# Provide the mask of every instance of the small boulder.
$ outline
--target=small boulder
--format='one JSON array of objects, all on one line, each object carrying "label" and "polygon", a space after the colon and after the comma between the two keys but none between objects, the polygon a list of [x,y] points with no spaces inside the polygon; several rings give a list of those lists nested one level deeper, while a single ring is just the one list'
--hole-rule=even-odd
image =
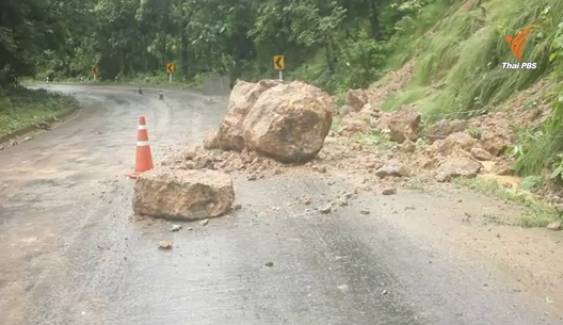
[{"label": "small boulder", "polygon": [[135,184],[133,204],[133,209],[136,214],[175,219],[194,220],[221,216],[230,210],[235,197],[232,182],[230,176],[220,172],[208,170],[182,170],[156,169],[143,174],[138,178]]},{"label": "small boulder", "polygon": [[391,162],[388,162],[382,167],[375,172],[376,176],[383,178],[392,176],[393,177],[404,177],[409,176],[409,172],[403,165],[398,162],[393,161],[389,161]]},{"label": "small boulder", "polygon": [[496,162],[492,169],[492,172],[498,175],[503,176],[509,176],[514,175],[515,172],[512,163],[508,161],[499,161],[501,162]]},{"label": "small boulder", "polygon": [[391,140],[400,143],[408,139],[415,142],[418,137],[419,130],[421,119],[421,115],[415,110],[411,108],[407,108],[394,112],[383,113],[378,121],[377,128],[389,134]]},{"label": "small boulder", "polygon": [[556,231],[558,231],[562,229],[562,225],[561,221],[556,221],[549,224],[548,224],[546,228],[549,230]]},{"label": "small boulder", "polygon": [[366,117],[359,113],[351,113],[342,119],[342,127],[340,131],[341,134],[351,134],[361,132],[366,132],[370,130],[369,116]]},{"label": "small boulder", "polygon": [[315,87],[299,81],[295,81],[288,84],[283,84],[269,89],[262,94],[246,117],[243,126],[243,133],[244,141],[247,147],[261,154],[275,159],[283,163],[306,162],[314,158],[321,149],[332,124],[332,114],[334,104],[332,98],[327,94]]},{"label": "small boulder", "polygon": [[330,204],[328,204],[324,206],[319,208],[319,211],[323,214],[329,214],[332,210],[332,205]]},{"label": "small boulder", "polygon": [[385,196],[393,195],[397,194],[397,189],[392,187],[389,187],[382,190],[382,195],[387,195]]},{"label": "small boulder", "polygon": [[407,153],[414,153],[416,150],[416,144],[410,140],[408,139],[401,144],[400,149],[402,152]]},{"label": "small boulder", "polygon": [[448,120],[444,119],[437,122],[433,125],[428,128],[425,132],[426,134],[426,138],[432,142],[437,141],[435,140],[445,139],[448,135],[465,130],[468,121],[456,119],[454,120]]},{"label": "small boulder", "polygon": [[349,108],[354,112],[359,112],[368,102],[369,97],[367,93],[367,90],[363,89],[351,89],[347,92],[346,99],[346,103]]},{"label": "small boulder", "polygon": [[481,148],[477,147],[471,149],[471,153],[475,159],[482,161],[490,161],[494,159],[494,157],[487,151]]},{"label": "small boulder", "polygon": [[482,167],[481,163],[471,158],[464,155],[455,155],[447,158],[438,168],[436,178],[440,182],[445,182],[450,180],[454,177],[460,177],[458,176],[469,177],[475,177],[480,171]]},{"label": "small boulder", "polygon": [[164,241],[160,241],[159,244],[158,248],[162,250],[169,250],[173,248],[173,244],[172,242],[167,240],[162,240]]},{"label": "small boulder", "polygon": [[475,138],[464,132],[456,132],[451,134],[445,139],[447,147],[457,146],[463,149],[467,150],[474,146],[477,142]]},{"label": "small boulder", "polygon": [[495,131],[490,130],[486,130],[482,132],[481,141],[483,148],[495,156],[498,156],[504,152],[513,142],[512,136],[508,134],[508,131],[500,129]]}]

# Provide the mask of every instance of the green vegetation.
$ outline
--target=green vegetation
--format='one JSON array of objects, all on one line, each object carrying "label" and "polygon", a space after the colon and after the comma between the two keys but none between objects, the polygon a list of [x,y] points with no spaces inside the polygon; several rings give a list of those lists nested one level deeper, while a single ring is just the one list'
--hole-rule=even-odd
[{"label": "green vegetation", "polygon": [[43,90],[30,90],[18,87],[7,90],[0,89],[0,138],[11,133],[31,127],[47,121],[54,121],[60,116],[73,110],[79,106],[73,98],[57,94],[49,93]]},{"label": "green vegetation", "polygon": [[516,225],[527,227],[543,227],[555,220],[563,220],[563,216],[554,208],[543,201],[536,198],[528,192],[510,188],[503,187],[497,182],[493,180],[486,180],[478,178],[472,179],[466,179],[460,178],[455,181],[462,185],[489,195],[493,195],[502,199],[519,204],[526,208],[527,212],[520,216]]},{"label": "green vegetation", "polygon": [[[414,55],[418,59],[412,82],[406,90],[389,99],[385,106],[388,110],[393,110],[405,104],[413,104],[423,113],[426,120],[435,120],[446,117],[457,118],[464,118],[481,114],[491,110],[512,95],[532,84],[551,70],[550,57],[563,9],[563,4],[560,0],[542,1],[530,1],[524,8],[515,0],[491,0],[475,6],[454,6],[448,9],[449,14],[430,29],[411,37],[410,41],[415,43],[417,49]],[[504,35],[511,35],[533,22],[534,29],[527,46],[523,62],[536,62],[539,66],[534,70],[507,70],[502,68],[502,62],[515,62],[503,38]]]},{"label": "green vegetation", "polygon": [[[391,65],[397,67],[410,57],[416,58],[416,67],[410,83],[405,89],[388,99],[384,105],[385,110],[395,110],[406,104],[414,105],[421,111],[426,124],[444,118],[466,118],[492,111],[511,96],[528,87],[541,78],[547,78],[553,86],[547,95],[553,104],[553,112],[545,124],[534,130],[523,130],[513,152],[517,161],[515,168],[521,176],[542,177],[560,185],[561,179],[554,176],[563,154],[563,59],[563,2],[556,0],[531,0],[523,8],[517,0],[490,0],[484,1],[466,2],[462,5],[444,6],[445,2],[435,1],[422,8],[416,19],[412,21],[408,34],[397,33],[390,40],[401,45],[389,56],[396,62]],[[537,70],[502,70],[502,62],[516,62],[505,43],[503,36],[513,34],[528,25],[534,26],[522,62],[537,62]],[[469,129],[470,134],[478,139],[480,133],[479,129]],[[425,21],[422,17],[441,17],[434,25],[431,18]],[[526,103],[526,107],[535,106],[534,101]]]},{"label": "green vegetation", "polygon": [[[28,0],[21,2],[11,0],[0,4],[0,11],[11,14],[0,18],[0,51],[10,54],[0,59],[0,67],[9,72],[7,77],[0,80],[0,84],[13,83],[18,76],[32,74],[34,69],[36,78],[75,79],[91,79],[93,67],[97,67],[99,78],[108,80],[144,77],[159,79],[164,75],[164,63],[175,61],[178,65],[177,80],[190,81],[199,75],[212,72],[250,79],[273,77],[272,56],[278,54],[287,55],[288,79],[305,79],[336,94],[350,87],[366,87],[381,76],[385,70],[398,60],[389,53],[403,51],[402,39],[416,31],[424,31],[446,14],[444,9],[459,2],[452,0],[270,0],[265,1],[189,0]],[[25,65],[16,59],[26,57]]]},{"label": "green vegetation", "polygon": [[389,135],[378,131],[379,130],[372,130],[368,132],[359,133],[355,134],[354,139],[358,143],[369,146],[380,146],[390,148],[397,145],[391,141]]},{"label": "green vegetation", "polygon": [[515,152],[517,160],[516,165],[516,171],[522,175],[540,175],[546,170],[552,170],[553,175],[552,180],[561,183],[562,179],[555,178],[555,173],[561,165],[561,156],[563,153],[563,102],[555,104],[552,114],[546,123],[539,130],[526,130],[521,134],[519,142],[520,144]]}]

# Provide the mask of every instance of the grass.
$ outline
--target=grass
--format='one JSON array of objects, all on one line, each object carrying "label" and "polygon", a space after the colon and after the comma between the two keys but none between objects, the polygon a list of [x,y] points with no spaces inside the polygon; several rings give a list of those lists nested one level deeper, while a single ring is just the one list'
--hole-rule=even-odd
[{"label": "grass", "polygon": [[380,146],[386,148],[391,148],[397,144],[391,141],[388,135],[378,130],[373,129],[367,132],[358,133],[354,135],[353,140],[363,145],[370,146]]},{"label": "grass", "polygon": [[[449,15],[427,30],[419,29],[405,46],[410,53],[412,47],[416,49],[412,55],[417,57],[417,63],[412,80],[405,90],[388,99],[383,107],[388,110],[395,110],[405,104],[413,104],[422,112],[424,120],[433,121],[443,118],[465,118],[489,111],[515,93],[529,86],[545,74],[550,69],[549,56],[550,39],[546,35],[554,34],[558,25],[557,13],[563,11],[563,3],[558,0],[532,0],[524,8],[518,0],[492,0],[484,3],[483,7],[475,7],[469,10],[452,11],[464,2],[458,1],[448,9],[443,7],[441,17],[445,12]],[[538,68],[534,70],[502,70],[501,62],[514,62],[514,60],[503,39],[504,35],[512,34],[532,22],[536,22],[536,30],[532,35],[526,48],[524,62],[538,62]],[[544,12],[549,5],[552,11]]]},{"label": "grass", "polygon": [[33,90],[19,87],[10,89],[0,89],[0,138],[30,127],[39,123],[55,119],[59,116],[77,108],[78,104],[74,98],[58,94],[50,93],[44,90]]},{"label": "grass", "polygon": [[521,190],[505,188],[497,182],[493,180],[485,180],[477,178],[471,179],[458,178],[455,182],[488,195],[492,195],[501,199],[516,203],[526,208],[527,212],[520,216],[517,225],[524,227],[544,227],[551,222],[558,220],[562,220],[563,216],[554,208],[547,203],[534,197],[529,193]]},{"label": "grass", "polygon": [[538,131],[526,131],[521,133],[519,141],[521,149],[520,153],[517,158],[515,169],[520,175],[540,175],[547,169],[551,168],[556,162],[556,158],[558,154],[563,154],[563,101],[554,106],[552,114],[546,123]]}]

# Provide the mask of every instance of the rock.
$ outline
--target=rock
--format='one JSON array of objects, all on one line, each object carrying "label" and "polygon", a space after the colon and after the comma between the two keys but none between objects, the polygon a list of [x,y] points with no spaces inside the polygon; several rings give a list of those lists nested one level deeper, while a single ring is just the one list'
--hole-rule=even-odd
[{"label": "rock", "polygon": [[242,205],[241,204],[237,204],[233,206],[233,210],[240,210],[242,209]]},{"label": "rock", "polygon": [[180,230],[184,227],[181,225],[172,225],[172,228],[171,226],[170,231],[175,232],[181,231]]},{"label": "rock", "polygon": [[367,118],[361,114],[357,113],[351,113],[342,119],[342,127],[339,133],[342,134],[351,134],[361,132],[366,132],[370,130],[369,118]]},{"label": "rock", "polygon": [[200,225],[205,227],[206,226],[209,224],[209,219],[205,219],[200,221]]},{"label": "rock", "polygon": [[455,155],[447,158],[438,168],[436,178],[440,182],[445,182],[450,180],[454,177],[460,177],[458,176],[469,177],[473,177],[477,175],[480,171],[482,167],[481,163],[469,157],[464,156],[460,155]]},{"label": "rock", "polygon": [[[450,134],[445,140],[445,144],[448,148],[449,149],[454,146],[467,150],[473,147],[477,142],[477,140],[468,134],[464,132],[457,132]],[[443,152],[447,150],[439,150]]]},{"label": "rock", "polygon": [[229,175],[217,171],[205,170],[182,170],[156,169],[140,175],[135,184],[133,206],[135,213],[148,216],[190,220],[194,220],[220,216],[229,211],[234,200],[233,184]]},{"label": "rock", "polygon": [[[42,121],[34,124],[34,127],[38,129],[47,130],[47,131],[50,130],[50,125],[47,123],[43,121]],[[98,130],[97,134],[99,132]]]},{"label": "rock", "polygon": [[345,116],[352,112],[353,112],[353,110],[350,106],[346,105],[345,105],[341,107],[337,110],[338,115],[343,116]]},{"label": "rock", "polygon": [[393,112],[383,113],[377,125],[377,128],[389,133],[390,139],[396,142],[401,143],[407,139],[412,141],[416,141],[419,131],[419,127],[421,119],[421,115],[416,110],[409,108]]},{"label": "rock", "polygon": [[481,138],[481,142],[483,146],[483,148],[495,156],[498,156],[504,152],[512,143],[512,137],[508,133],[508,131],[504,130],[499,130],[494,131],[490,130],[486,130],[482,132]]},{"label": "rock", "polygon": [[332,124],[332,113],[334,104],[331,97],[319,89],[300,81],[295,81],[289,84],[279,85],[264,91],[246,117],[243,126],[243,136],[247,147],[261,154],[275,159],[283,163],[306,162],[314,158],[321,149]]},{"label": "rock", "polygon": [[475,159],[482,161],[489,161],[494,159],[494,157],[487,151],[481,148],[477,147],[471,149],[471,153]]},{"label": "rock", "polygon": [[268,267],[273,267],[274,265],[274,263],[272,262],[269,262],[265,263],[265,266]]},{"label": "rock", "polygon": [[350,89],[347,93],[346,97],[346,101],[347,105],[351,110],[355,112],[359,112],[368,102],[369,97],[366,90],[364,89]]},{"label": "rock", "polygon": [[324,173],[323,174],[327,172],[327,167],[325,166],[321,166],[315,165],[311,168],[315,171],[320,173]]},{"label": "rock", "polygon": [[360,212],[361,214],[368,215],[370,214],[370,210],[366,209],[362,209]]},{"label": "rock", "polygon": [[492,172],[498,175],[503,176],[509,176],[514,175],[514,171],[512,162],[507,161],[496,162],[492,169]]},{"label": "rock", "polygon": [[454,120],[446,120],[444,119],[439,121],[427,129],[425,133],[427,139],[433,142],[437,140],[444,139],[450,134],[463,131],[467,125],[467,121],[458,119]]},{"label": "rock", "polygon": [[412,140],[407,139],[401,144],[400,149],[401,151],[405,153],[414,153],[416,150],[416,144],[411,141]]},{"label": "rock", "polygon": [[549,230],[556,231],[558,231],[562,229],[562,226],[561,221],[556,221],[549,224],[548,224],[546,228]]},{"label": "rock", "polygon": [[252,83],[240,80],[237,81],[231,92],[227,112],[218,130],[207,138],[205,142],[206,149],[241,150],[244,148],[243,130],[242,126],[246,117],[262,93],[271,88],[280,84],[280,82],[275,80],[263,80],[257,83]]},{"label": "rock", "polygon": [[342,197],[340,198],[335,202],[339,205],[337,206],[343,207],[348,206],[349,202],[348,201],[345,197]]},{"label": "rock", "polygon": [[327,214],[331,212],[332,211],[332,207],[331,204],[329,204],[323,207],[319,208],[319,211],[323,214]]},{"label": "rock", "polygon": [[397,189],[392,187],[388,187],[390,188],[385,188],[382,192],[383,195],[393,195],[397,194]]},{"label": "rock", "polygon": [[392,161],[387,163],[382,167],[375,172],[376,176],[383,178],[391,176],[396,177],[402,177],[409,176],[409,173],[407,169],[401,164],[397,162]]},{"label": "rock", "polygon": [[167,240],[164,240],[159,242],[159,249],[165,250],[169,250],[173,248],[173,244],[172,242]]}]

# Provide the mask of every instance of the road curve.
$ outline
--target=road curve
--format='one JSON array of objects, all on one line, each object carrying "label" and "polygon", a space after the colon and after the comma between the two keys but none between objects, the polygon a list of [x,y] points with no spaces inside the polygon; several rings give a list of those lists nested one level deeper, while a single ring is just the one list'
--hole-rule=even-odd
[{"label": "road curve", "polygon": [[[158,100],[156,90],[146,90],[143,96],[128,87],[59,85],[48,88],[76,95],[83,107],[80,112],[54,130],[37,134],[31,140],[0,153],[0,324],[394,324],[561,324],[563,319],[534,297],[516,293],[514,281],[503,278],[501,272],[447,247],[410,233],[387,221],[391,212],[413,213],[412,218],[422,218],[426,214],[441,213],[451,197],[420,193],[407,193],[405,200],[417,201],[418,212],[406,212],[401,198],[360,196],[353,204],[329,215],[320,215],[295,202],[303,194],[314,195],[319,201],[353,188],[338,178],[333,186],[311,174],[281,176],[255,182],[235,178],[237,200],[243,208],[229,216],[211,221],[206,228],[194,222],[175,234],[169,231],[170,222],[133,216],[131,209],[132,183],[125,176],[133,167],[137,116],[147,115],[150,138],[156,161],[172,146],[201,141],[205,134],[216,126],[224,111],[225,99],[186,91],[165,91],[165,101]],[[172,251],[157,250],[157,242],[172,239],[175,245]],[[481,197],[465,195],[468,204],[484,204]],[[373,212],[368,215],[359,212],[366,208]]]}]

